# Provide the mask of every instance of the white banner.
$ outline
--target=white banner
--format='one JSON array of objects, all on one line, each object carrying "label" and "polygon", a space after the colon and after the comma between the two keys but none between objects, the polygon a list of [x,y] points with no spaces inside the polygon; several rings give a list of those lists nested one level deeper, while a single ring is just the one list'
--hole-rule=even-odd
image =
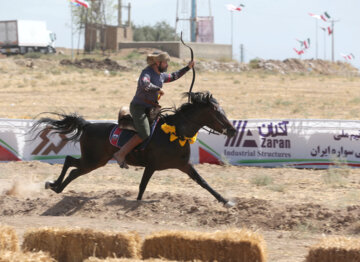
[{"label": "white banner", "polygon": [[[233,138],[228,138],[223,135],[218,135],[209,134],[203,130],[199,132],[196,143],[191,146],[191,163],[218,163],[223,162],[235,165],[274,167],[289,166],[303,168],[327,168],[331,165],[344,164],[354,167],[360,167],[360,121],[326,120],[312,120],[233,120],[233,124],[237,131]],[[35,138],[36,132],[29,133],[33,120],[26,120],[0,119],[0,161],[38,160],[54,163],[62,163],[67,154],[79,159],[80,155],[79,144],[62,140],[63,136],[56,134],[51,135],[46,131]]]},{"label": "white banner", "polygon": [[360,121],[322,120],[306,120],[297,119],[293,120],[234,120],[233,124],[237,131],[236,135],[233,138],[229,139],[222,135],[217,138],[202,131],[198,136],[199,163],[210,162],[215,163],[221,161],[229,163],[233,165],[241,165],[271,167],[290,166],[304,168],[326,168],[330,165],[342,164],[346,164],[353,167],[360,167]]}]

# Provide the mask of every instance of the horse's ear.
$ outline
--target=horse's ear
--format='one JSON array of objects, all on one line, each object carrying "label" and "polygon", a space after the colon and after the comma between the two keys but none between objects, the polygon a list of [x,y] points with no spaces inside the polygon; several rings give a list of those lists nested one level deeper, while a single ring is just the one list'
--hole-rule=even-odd
[{"label": "horse's ear", "polygon": [[188,98],[190,101],[191,102],[193,98],[192,94],[194,93],[191,92],[186,92],[182,93],[182,98]]}]

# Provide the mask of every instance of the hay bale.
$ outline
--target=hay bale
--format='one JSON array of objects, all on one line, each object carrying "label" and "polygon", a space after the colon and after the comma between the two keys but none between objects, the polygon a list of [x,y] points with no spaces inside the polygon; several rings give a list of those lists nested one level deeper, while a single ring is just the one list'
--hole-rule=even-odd
[{"label": "hay bale", "polygon": [[39,251],[41,252],[34,252],[36,253],[28,252],[24,253],[19,251],[0,251],[0,262],[57,262],[46,253]]},{"label": "hay bale", "polygon": [[145,259],[147,260],[138,259],[120,258],[113,258],[101,259],[93,257],[91,257],[87,259],[83,262],[145,262],[162,262],[166,261],[167,262],[171,262],[170,260],[160,259]]},{"label": "hay bale", "polygon": [[145,238],[142,248],[142,255],[144,259],[149,258],[164,258],[174,260],[181,260],[224,261],[261,262],[265,261],[266,251],[265,243],[262,237],[258,234],[245,229],[240,230],[235,230],[219,231],[212,233],[177,231],[164,231],[156,233]]},{"label": "hay bale", "polygon": [[87,258],[92,256],[100,258],[117,257],[138,258],[140,254],[140,236],[135,232],[124,233],[104,232],[96,231],[88,229],[72,229],[50,228],[44,228],[40,229],[29,229],[24,235],[24,239],[22,247],[26,251],[45,251],[50,253],[52,257],[53,257],[60,262],[80,262]]},{"label": "hay bale", "polygon": [[358,262],[360,261],[360,238],[335,237],[329,237],[323,239],[318,243],[311,247],[307,256],[306,262]]},{"label": "hay bale", "polygon": [[12,227],[7,226],[3,225],[0,225],[0,251],[2,250],[17,251],[19,250],[19,246],[18,239],[15,229]]}]

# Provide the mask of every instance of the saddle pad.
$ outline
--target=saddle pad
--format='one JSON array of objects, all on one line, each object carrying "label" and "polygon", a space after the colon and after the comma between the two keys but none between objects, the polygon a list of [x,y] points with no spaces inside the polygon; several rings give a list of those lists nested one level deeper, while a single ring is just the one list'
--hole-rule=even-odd
[{"label": "saddle pad", "polygon": [[137,133],[133,130],[121,129],[117,126],[115,126],[112,130],[109,137],[109,140],[112,145],[120,148],[121,147],[135,134]]},{"label": "saddle pad", "polygon": [[[121,147],[135,134],[138,132],[134,132],[136,131],[125,129],[121,129],[116,125],[112,130],[110,133],[109,140],[112,145],[120,148]],[[159,119],[155,120],[157,121],[154,121],[151,127],[151,132],[149,137],[139,145],[134,148],[143,150],[146,147],[150,140],[152,136],[159,121]]]}]

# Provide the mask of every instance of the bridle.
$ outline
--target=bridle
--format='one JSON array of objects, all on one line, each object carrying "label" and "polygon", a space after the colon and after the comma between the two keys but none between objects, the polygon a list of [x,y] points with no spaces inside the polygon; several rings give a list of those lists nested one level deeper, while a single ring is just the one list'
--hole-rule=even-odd
[{"label": "bridle", "polygon": [[[180,111],[178,113],[183,119],[191,124],[191,125],[196,126],[200,129],[202,129],[208,132],[208,134],[221,135],[221,133],[210,128],[208,128],[204,126],[199,126],[201,125],[194,121],[193,121],[188,118]],[[215,120],[222,125],[224,124],[219,120],[217,116],[215,114]]]}]

